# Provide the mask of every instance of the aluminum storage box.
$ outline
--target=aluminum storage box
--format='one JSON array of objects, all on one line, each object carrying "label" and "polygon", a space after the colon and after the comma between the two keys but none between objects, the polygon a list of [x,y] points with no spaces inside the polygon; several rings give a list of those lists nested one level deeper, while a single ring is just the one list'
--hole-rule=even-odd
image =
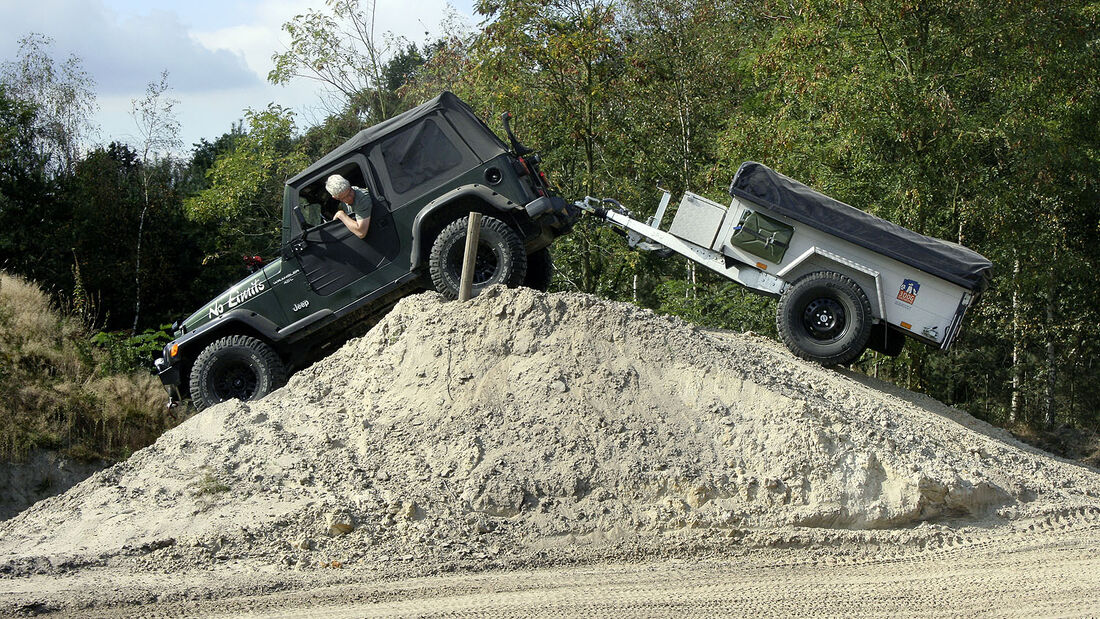
[{"label": "aluminum storage box", "polygon": [[685,194],[681,201],[669,231],[673,235],[705,248],[709,249],[713,246],[727,210],[725,206],[689,192]]}]

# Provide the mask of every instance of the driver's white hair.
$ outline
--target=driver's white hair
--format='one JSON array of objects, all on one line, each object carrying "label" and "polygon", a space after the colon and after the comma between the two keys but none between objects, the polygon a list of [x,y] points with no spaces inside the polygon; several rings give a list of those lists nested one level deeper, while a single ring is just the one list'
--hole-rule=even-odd
[{"label": "driver's white hair", "polygon": [[342,176],[337,174],[335,174],[328,177],[325,184],[326,189],[331,196],[336,197],[348,190],[351,186],[348,180]]}]

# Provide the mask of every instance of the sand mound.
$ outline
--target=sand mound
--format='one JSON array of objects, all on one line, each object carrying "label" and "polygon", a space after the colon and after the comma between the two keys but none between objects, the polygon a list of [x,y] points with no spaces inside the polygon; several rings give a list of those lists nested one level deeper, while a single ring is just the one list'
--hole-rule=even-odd
[{"label": "sand mound", "polygon": [[407,298],[379,325],[260,402],[220,404],[199,414],[124,462],[0,525],[0,563],[45,565],[143,553],[164,564],[245,557],[301,566],[321,558],[369,562],[536,556],[546,549],[584,542],[608,548],[691,530],[732,535],[784,528],[905,529],[924,522],[951,527],[984,519],[984,526],[1040,513],[1097,505],[1100,475],[1018,444],[1001,431],[910,392],[884,393],[875,382],[801,362],[760,337],[707,333],[676,319],[579,294],[548,295],[524,289],[493,288],[468,304],[445,303],[434,293]]}]

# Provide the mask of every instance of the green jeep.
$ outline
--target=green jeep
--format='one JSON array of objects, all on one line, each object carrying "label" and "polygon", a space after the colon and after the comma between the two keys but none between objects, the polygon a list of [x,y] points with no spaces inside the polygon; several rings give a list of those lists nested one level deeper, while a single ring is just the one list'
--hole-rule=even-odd
[{"label": "green jeep", "polygon": [[[570,230],[580,211],[552,192],[539,168],[539,157],[516,140],[504,119],[511,149],[455,95],[445,92],[433,100],[361,132],[285,184],[281,256],[259,268],[173,328],[175,337],[155,363],[173,406],[189,396],[197,410],[234,398],[248,400],[262,397],[283,384],[289,373],[322,357],[344,341],[367,330],[402,297],[432,287],[450,299],[457,296],[469,212],[483,212],[473,291],[498,283],[547,289],[552,272],[548,248],[554,239]],[[355,186],[367,189],[374,202],[366,238],[356,237],[341,221],[332,219],[338,203],[324,190],[327,176],[339,173]]]}]

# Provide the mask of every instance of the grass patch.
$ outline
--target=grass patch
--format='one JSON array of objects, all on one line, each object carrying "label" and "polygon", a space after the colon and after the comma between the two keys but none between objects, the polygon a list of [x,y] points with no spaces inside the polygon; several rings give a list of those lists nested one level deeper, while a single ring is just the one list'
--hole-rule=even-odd
[{"label": "grass patch", "polygon": [[192,492],[193,496],[198,497],[219,494],[228,492],[231,488],[219,479],[208,469],[204,469],[204,475],[191,484],[194,488]]},{"label": "grass patch", "polygon": [[135,372],[119,367],[116,354],[92,343],[91,331],[77,318],[64,314],[51,305],[49,297],[34,284],[16,276],[0,272],[0,460],[22,460],[35,448],[58,449],[72,457],[84,460],[102,458],[118,460],[151,443],[163,432],[177,423],[164,407],[165,395],[156,378],[147,372]]}]

